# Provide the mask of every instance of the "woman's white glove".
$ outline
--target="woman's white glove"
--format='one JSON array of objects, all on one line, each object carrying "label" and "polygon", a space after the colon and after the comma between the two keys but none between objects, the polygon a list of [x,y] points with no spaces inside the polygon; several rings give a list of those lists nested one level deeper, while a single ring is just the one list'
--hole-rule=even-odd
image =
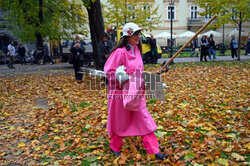
[{"label": "woman's white glove", "polygon": [[125,72],[126,66],[125,68],[123,64],[122,66],[119,66],[116,70],[115,74],[116,78],[119,82],[121,84],[129,79],[129,77],[127,73]]}]

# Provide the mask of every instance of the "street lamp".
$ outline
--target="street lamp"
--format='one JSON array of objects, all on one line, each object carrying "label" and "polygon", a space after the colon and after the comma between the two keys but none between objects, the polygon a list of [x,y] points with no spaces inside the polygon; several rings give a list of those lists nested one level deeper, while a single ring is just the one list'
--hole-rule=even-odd
[{"label": "street lamp", "polygon": [[[172,0],[170,0],[170,20],[171,18],[170,23],[171,23],[170,26],[170,35],[171,33],[170,40],[170,58],[172,58],[173,54],[173,35],[172,37],[173,31],[173,4]],[[174,60],[173,62],[172,60],[170,64],[174,64]]]}]

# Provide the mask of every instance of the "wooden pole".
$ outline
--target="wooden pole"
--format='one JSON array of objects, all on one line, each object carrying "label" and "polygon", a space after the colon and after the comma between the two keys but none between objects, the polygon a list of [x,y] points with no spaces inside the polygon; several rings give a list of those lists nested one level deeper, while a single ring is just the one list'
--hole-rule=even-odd
[{"label": "wooden pole", "polygon": [[192,42],[205,28],[218,16],[216,15],[214,15],[204,26],[199,29],[199,31],[197,31],[195,35],[184,45],[175,53],[175,55],[170,58],[169,61],[162,66],[159,72],[156,73],[160,73],[165,70],[166,66],[168,66],[178,54]]}]

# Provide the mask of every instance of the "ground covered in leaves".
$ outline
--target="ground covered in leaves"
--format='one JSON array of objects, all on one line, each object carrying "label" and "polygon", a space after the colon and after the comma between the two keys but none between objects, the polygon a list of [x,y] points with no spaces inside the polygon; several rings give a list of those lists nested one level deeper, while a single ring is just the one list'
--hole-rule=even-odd
[{"label": "ground covered in leaves", "polygon": [[[117,164],[136,165],[194,165],[198,166],[207,165],[249,165],[250,159],[249,152],[250,148],[249,127],[249,62],[219,62],[187,64],[180,64],[171,68],[168,73],[163,74],[163,80],[169,87],[166,91],[166,102],[157,101],[152,99],[147,99],[147,107],[159,128],[155,133],[159,140],[161,151],[173,155],[164,162],[156,161],[153,156],[146,154],[140,137],[125,137],[121,157],[117,158],[110,152],[106,128],[107,116],[107,107],[106,90],[103,85],[95,85],[102,80],[87,76],[81,85],[74,81],[73,75],[40,76],[21,76],[14,78],[4,78],[0,82],[0,165],[6,165],[16,163],[27,165],[113,165]],[[147,71],[154,71],[156,66],[146,66]],[[93,91],[87,91],[90,87]]]}]

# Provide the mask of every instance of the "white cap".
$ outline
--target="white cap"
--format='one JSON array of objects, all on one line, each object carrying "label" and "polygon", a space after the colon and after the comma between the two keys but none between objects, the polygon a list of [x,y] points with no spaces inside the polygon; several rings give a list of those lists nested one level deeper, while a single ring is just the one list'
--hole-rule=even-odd
[{"label": "white cap", "polygon": [[136,25],[138,24],[132,23],[128,23],[124,25],[123,28],[122,33],[123,31],[123,36],[121,37],[126,36],[132,36],[136,31],[140,31],[143,29],[138,27],[140,26]]}]

